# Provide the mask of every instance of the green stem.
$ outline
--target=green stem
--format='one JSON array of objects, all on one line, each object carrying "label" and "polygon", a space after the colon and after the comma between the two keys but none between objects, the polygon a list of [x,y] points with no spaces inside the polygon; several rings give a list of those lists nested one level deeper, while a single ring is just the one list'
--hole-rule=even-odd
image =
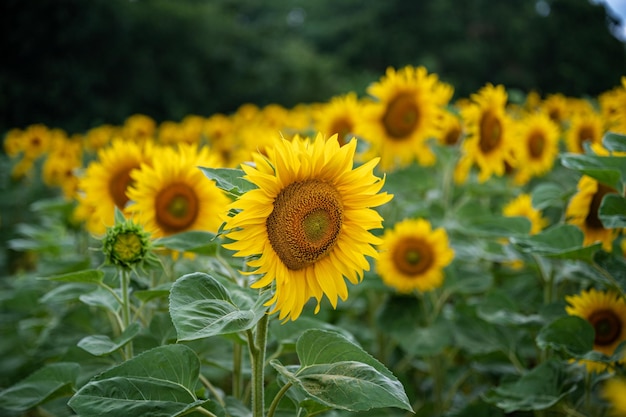
[{"label": "green stem", "polygon": [[218,403],[223,407],[225,407],[225,405],[224,401],[219,393],[211,383],[204,375],[200,374],[199,379],[204,386],[208,389],[215,398]]},{"label": "green stem", "polygon": [[[122,307],[122,319],[124,327],[122,330],[122,334],[130,325],[131,310],[130,299],[129,295],[130,279],[130,273],[128,270],[122,269],[121,273],[121,277]],[[133,357],[133,345],[131,340],[124,346],[125,356],[127,360]]]},{"label": "green stem", "polygon": [[280,401],[287,391],[291,388],[292,384],[291,382],[287,382],[280,390],[276,395],[273,400],[269,408],[268,412],[267,417],[273,417],[276,409],[279,405]]},{"label": "green stem", "polygon": [[264,417],[264,377],[265,357],[269,316],[266,312],[256,325],[256,331],[254,337],[250,331],[247,332],[248,338],[248,344],[250,353],[252,377],[252,407],[253,417]]},{"label": "green stem", "polygon": [[235,342],[233,348],[233,373],[232,388],[233,396],[238,399],[241,399],[242,391],[241,377],[242,361],[242,349],[241,345],[237,342]]}]

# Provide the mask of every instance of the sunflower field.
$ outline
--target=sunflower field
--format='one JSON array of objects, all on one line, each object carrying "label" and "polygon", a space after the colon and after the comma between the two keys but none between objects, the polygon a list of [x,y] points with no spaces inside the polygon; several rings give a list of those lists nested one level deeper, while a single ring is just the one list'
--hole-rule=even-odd
[{"label": "sunflower field", "polygon": [[361,94],[351,90],[326,101],[293,106],[244,104],[231,114],[189,115],[178,121],[157,122],[144,114],[131,115],[122,125],[104,124],[76,134],[38,123],[3,133],[1,223],[5,231],[0,306],[0,415],[5,416],[285,417],[292,416],[626,416],[626,76],[614,88],[594,97],[511,93],[504,85],[486,84],[471,95],[452,100],[455,88],[422,66],[390,67]]}]

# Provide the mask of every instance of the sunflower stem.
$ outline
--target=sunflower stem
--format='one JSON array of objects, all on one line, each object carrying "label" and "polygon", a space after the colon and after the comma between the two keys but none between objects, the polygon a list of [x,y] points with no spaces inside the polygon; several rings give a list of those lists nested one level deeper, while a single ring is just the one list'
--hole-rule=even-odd
[{"label": "sunflower stem", "polygon": [[[130,299],[129,295],[130,279],[130,272],[125,269],[121,269],[121,278],[120,282],[122,295],[122,320],[123,324],[122,333],[128,328],[130,324],[131,310]],[[132,358],[133,354],[133,350],[132,339],[124,347],[125,354],[126,360]]]},{"label": "sunflower stem", "polygon": [[287,391],[291,388],[292,384],[291,382],[287,382],[280,390],[276,395],[273,400],[269,408],[267,417],[273,417],[276,409],[279,405],[280,401]]},{"label": "sunflower stem", "polygon": [[269,316],[266,312],[256,325],[256,330],[253,336],[250,331],[247,332],[249,349],[251,362],[252,382],[252,407],[253,417],[264,417],[264,377],[265,357]]},{"label": "sunflower stem", "polygon": [[235,342],[233,349],[233,373],[232,388],[233,396],[238,399],[241,399],[242,392],[241,387],[241,378],[242,356],[242,348],[239,343]]}]

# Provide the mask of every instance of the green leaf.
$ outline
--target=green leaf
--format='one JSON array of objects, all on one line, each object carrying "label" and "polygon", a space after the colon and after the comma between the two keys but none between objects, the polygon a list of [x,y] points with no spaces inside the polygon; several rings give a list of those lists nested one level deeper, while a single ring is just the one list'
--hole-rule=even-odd
[{"label": "green leaf", "polygon": [[473,218],[469,218],[463,222],[460,231],[470,236],[483,237],[499,237],[522,236],[528,235],[530,231],[530,221],[524,217],[510,217],[494,215],[482,216]]},{"label": "green leaf", "polygon": [[592,262],[593,256],[601,247],[601,243],[596,243],[589,246],[583,246],[583,233],[580,229],[573,225],[565,224],[561,224],[543,231],[540,233],[532,236],[511,238],[511,242],[523,252],[539,255],[552,258],[582,260],[588,262]]},{"label": "green leaf", "polygon": [[97,284],[101,283],[104,277],[104,272],[100,270],[96,269],[92,269],[88,270],[85,270],[59,275],[43,278],[52,281],[69,282],[80,283],[90,283]]},{"label": "green leaf", "polygon": [[253,189],[257,188],[254,184],[242,178],[245,174],[243,170],[230,168],[218,168],[200,167],[205,176],[210,179],[215,181],[217,187],[230,194],[235,197],[237,197]]},{"label": "green leaf", "polygon": [[408,352],[413,355],[424,357],[436,355],[440,353],[447,347],[452,345],[452,333],[449,322],[439,321],[428,327],[419,327],[394,336],[399,340],[401,346]]},{"label": "green leaf", "polygon": [[614,132],[607,132],[602,139],[602,143],[604,147],[608,150],[612,152],[626,152],[626,135],[619,134]]},{"label": "green leaf", "polygon": [[253,305],[249,300],[242,296],[242,290],[236,291],[237,303],[232,299],[231,294],[220,282],[210,275],[202,273],[191,273],[179,278],[172,287],[170,294],[170,314],[178,335],[178,340],[186,341],[199,339],[217,335],[233,333],[252,328],[267,311],[263,305],[270,295],[267,291],[265,296],[258,296]]},{"label": "green leaf", "polygon": [[0,409],[16,411],[24,411],[43,403],[59,397],[71,395],[79,373],[80,367],[77,363],[70,363],[60,362],[44,366],[42,369],[35,372],[16,384],[0,392]]},{"label": "green leaf", "polygon": [[608,194],[604,196],[598,212],[598,215],[605,228],[626,228],[626,198],[623,197],[617,194]]},{"label": "green leaf", "polygon": [[411,406],[402,385],[387,368],[357,345],[338,333],[315,329],[303,333],[296,343],[296,350],[301,366],[295,375],[295,383],[311,397],[330,407],[354,411],[360,411],[382,407],[396,407],[411,411]]},{"label": "green leaf", "polygon": [[561,185],[549,182],[542,182],[535,187],[532,191],[532,206],[539,210],[542,210],[548,207],[563,207],[570,193]]},{"label": "green leaf", "polygon": [[84,350],[95,356],[103,356],[114,352],[122,347],[132,340],[141,330],[141,326],[137,323],[131,323],[125,330],[124,332],[113,340],[109,336],[103,335],[96,335],[88,336],[80,340],[77,345]]},{"label": "green leaf", "polygon": [[[84,303],[91,306],[104,308],[108,310],[113,312],[117,312],[121,307],[118,301],[111,292],[102,288],[98,288],[93,291],[86,294],[80,295],[79,299]],[[119,290],[115,289],[114,291],[117,293],[120,298]]]},{"label": "green leaf", "polygon": [[554,361],[546,361],[521,377],[516,381],[502,384],[498,387],[492,389],[483,397],[486,401],[496,405],[508,413],[516,411],[544,410],[552,406],[575,389],[575,385],[569,381],[561,363]]},{"label": "green leaf", "polygon": [[576,316],[565,316],[555,320],[542,328],[536,338],[537,345],[543,350],[550,348],[560,352],[564,352],[571,356],[578,357],[583,355],[592,350],[594,341],[595,333],[593,327],[588,321]]},{"label": "green leaf", "polygon": [[199,377],[200,362],[194,351],[183,345],[167,345],[152,349],[133,358],[94,377],[71,398],[68,404],[76,413],[84,417],[94,416],[109,417],[116,417],[125,415],[159,417],[167,417],[178,416],[190,409],[200,406],[207,401],[197,399],[194,393]]},{"label": "green leaf", "polygon": [[576,170],[595,179],[604,184],[618,190],[622,189],[622,183],[626,181],[626,164],[623,157],[606,156],[588,155],[584,155],[568,153],[561,156],[562,164],[568,168]]},{"label": "green leaf", "polygon": [[157,239],[154,243],[155,245],[182,252],[191,252],[206,255],[214,255],[217,251],[220,245],[220,241],[216,239],[216,235],[212,233],[204,231],[189,231],[180,233]]},{"label": "green leaf", "polygon": [[133,294],[136,298],[145,303],[154,299],[163,298],[168,298],[172,284],[170,283],[166,283],[153,288],[152,289],[135,291]]}]

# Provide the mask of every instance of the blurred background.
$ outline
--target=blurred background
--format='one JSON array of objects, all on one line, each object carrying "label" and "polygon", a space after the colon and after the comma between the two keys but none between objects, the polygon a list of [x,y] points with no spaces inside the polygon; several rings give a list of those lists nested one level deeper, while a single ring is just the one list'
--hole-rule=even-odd
[{"label": "blurred background", "polygon": [[355,90],[361,96],[369,83],[378,80],[388,66],[421,65],[455,87],[455,98],[466,97],[490,81],[522,94],[533,89],[543,95],[558,92],[571,96],[592,96],[619,85],[621,76],[626,74],[626,58],[620,1],[614,0],[611,7],[597,0],[394,0],[377,1],[347,0],[46,0],[3,0],[0,6],[1,55],[0,74],[0,131],[40,122],[75,134],[104,123],[119,124],[131,114],[144,113],[157,121],[178,120],[189,114],[204,115],[232,112],[244,103],[293,105],[328,100],[331,96]]}]

